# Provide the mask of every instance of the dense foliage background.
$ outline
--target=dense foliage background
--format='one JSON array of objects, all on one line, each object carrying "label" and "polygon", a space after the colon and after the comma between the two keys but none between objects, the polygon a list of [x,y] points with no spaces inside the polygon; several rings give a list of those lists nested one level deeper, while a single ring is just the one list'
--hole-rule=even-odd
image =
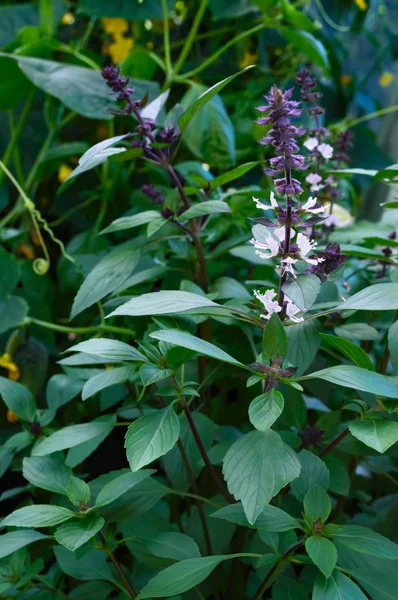
[{"label": "dense foliage background", "polygon": [[[397,498],[398,302],[397,215],[398,3],[380,0],[83,0],[71,2],[43,0],[0,4],[0,398],[0,473],[1,479],[0,598],[70,598],[74,600],[117,598],[325,600],[394,600],[397,587]],[[280,207],[270,211],[275,173],[265,172],[276,146],[258,143],[270,130],[257,122],[260,107],[273,85],[302,101],[303,114],[293,122],[309,131],[296,139],[309,170],[294,173],[304,190],[301,198],[275,193]],[[254,235],[256,248],[271,247],[276,226],[289,223],[317,241],[315,266],[300,259],[297,279],[280,269],[288,253],[282,243],[270,258],[260,258],[249,241]],[[308,68],[321,109],[317,124],[296,74]],[[279,307],[265,302],[265,291],[279,286]],[[305,205],[312,193],[324,215]],[[307,260],[294,241],[290,251]],[[312,134],[315,146],[302,144]]]}]

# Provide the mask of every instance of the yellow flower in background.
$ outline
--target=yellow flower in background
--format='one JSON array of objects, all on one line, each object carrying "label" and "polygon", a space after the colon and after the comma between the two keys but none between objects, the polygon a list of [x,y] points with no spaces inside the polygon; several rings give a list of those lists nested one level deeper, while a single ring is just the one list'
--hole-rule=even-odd
[{"label": "yellow flower in background", "polygon": [[19,419],[15,413],[13,413],[9,408],[7,411],[7,417],[6,417],[8,422],[10,423],[14,423],[19,421]]},{"label": "yellow flower in background", "polygon": [[379,84],[383,87],[387,87],[391,84],[394,79],[394,74],[388,71],[386,71],[380,76],[379,80]]},{"label": "yellow flower in background", "polygon": [[75,19],[74,15],[70,12],[66,12],[62,17],[61,22],[63,25],[70,25],[74,23]]},{"label": "yellow flower in background", "polygon": [[58,172],[58,179],[60,183],[63,183],[72,172],[73,170],[71,167],[66,164],[62,164],[59,169]]},{"label": "yellow flower in background", "polygon": [[343,75],[340,76],[340,82],[342,86],[345,86],[352,82],[352,76],[343,74]]},{"label": "yellow flower in background", "polygon": [[258,57],[257,53],[252,54],[246,50],[242,59],[239,64],[239,68],[242,69],[248,66],[256,63],[258,59]]},{"label": "yellow flower in background", "polygon": [[12,359],[11,355],[5,352],[0,358],[0,367],[8,370],[8,378],[16,382],[20,377],[20,371],[18,367]]},{"label": "yellow flower in background", "polygon": [[130,54],[134,44],[134,40],[130,37],[126,37],[122,34],[127,33],[129,25],[127,20],[120,18],[103,18],[101,21],[105,31],[114,38],[112,42],[106,42],[103,46],[103,52],[110,55],[114,64],[118,64]]},{"label": "yellow flower in background", "polygon": [[366,11],[368,7],[368,5],[366,1],[364,0],[354,0],[355,3],[359,9],[359,10],[364,11]]}]

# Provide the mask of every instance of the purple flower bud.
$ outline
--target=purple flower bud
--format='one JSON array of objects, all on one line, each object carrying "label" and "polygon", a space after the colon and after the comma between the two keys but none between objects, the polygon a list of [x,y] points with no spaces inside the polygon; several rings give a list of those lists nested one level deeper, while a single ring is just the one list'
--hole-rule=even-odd
[{"label": "purple flower bud", "polygon": [[317,252],[315,256],[324,260],[315,265],[311,265],[305,272],[314,274],[322,280],[320,281],[325,281],[328,275],[340,267],[349,257],[340,253],[340,245],[336,243],[329,243],[324,251]]},{"label": "purple flower bud", "polygon": [[335,157],[336,161],[347,163],[350,159],[349,153],[353,146],[354,135],[349,129],[340,133],[335,143],[336,152]]},{"label": "purple flower bud", "polygon": [[153,185],[149,184],[145,184],[141,186],[141,191],[153,201],[154,205],[158,205],[163,204],[164,200],[164,197],[159,190],[156,189]]},{"label": "purple flower bud", "polygon": [[159,139],[160,139],[162,143],[170,144],[171,145],[177,142],[179,138],[179,136],[174,127],[168,127],[170,128],[165,128],[160,131],[159,134]]},{"label": "purple flower bud", "polygon": [[299,432],[299,436],[301,439],[303,448],[307,448],[313,446],[317,448],[321,445],[325,431],[319,428],[313,426],[307,425],[305,429]]}]

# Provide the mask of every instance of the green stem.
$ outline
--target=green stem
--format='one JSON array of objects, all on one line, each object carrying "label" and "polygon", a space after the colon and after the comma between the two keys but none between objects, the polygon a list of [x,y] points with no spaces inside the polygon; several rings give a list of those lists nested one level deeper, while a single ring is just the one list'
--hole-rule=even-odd
[{"label": "green stem", "polygon": [[199,73],[205,69],[210,65],[222,54],[229,48],[234,45],[242,39],[262,30],[266,27],[266,23],[260,23],[260,24],[250,29],[239,34],[233,38],[225,44],[217,51],[200,65],[196,68],[188,72],[176,77],[176,81],[181,81],[186,79],[191,78]]},{"label": "green stem", "polygon": [[178,59],[174,67],[174,73],[177,74],[181,69],[188,55],[197,36],[196,35],[201,23],[208,4],[208,0],[201,0],[200,4],[198,8],[190,30],[180,54]]},{"label": "green stem", "polygon": [[265,577],[259,587],[254,597],[254,600],[262,600],[263,596],[266,590],[271,586],[280,570],[289,559],[292,554],[299,548],[303,545],[304,540],[300,540],[289,547],[270,570]]},{"label": "green stem", "polygon": [[161,0],[162,9],[163,15],[163,25],[164,45],[165,59],[167,80],[170,80],[173,72],[171,58],[170,40],[169,23],[168,13],[167,0]]},{"label": "green stem", "polygon": [[134,331],[124,328],[101,324],[96,326],[78,327],[71,327],[43,321],[32,317],[27,317],[23,322],[22,326],[36,325],[57,332],[69,334],[70,333],[82,334],[106,332],[109,333],[113,333],[121,335],[126,335],[130,337],[134,337],[135,333]]},{"label": "green stem", "polygon": [[189,497],[208,504],[220,510],[223,506],[203,496],[188,492],[180,492],[180,491],[169,488],[168,489],[168,493],[179,496],[184,497]]},{"label": "green stem", "polygon": [[398,105],[393,105],[395,106],[388,107],[363,116],[352,121],[347,124],[346,129],[349,129],[363,122],[365,122],[374,118],[386,115],[393,112],[398,111]]},{"label": "green stem", "polygon": [[[34,88],[29,94],[26,102],[20,116],[17,124],[12,134],[3,158],[3,162],[7,167],[9,164],[11,159],[25,123],[28,116],[30,112],[36,92],[36,88]],[[0,172],[0,187],[5,176],[4,172]]]},{"label": "green stem", "polygon": [[91,18],[88,23],[84,33],[82,37],[77,42],[75,48],[76,51],[80,53],[80,51],[84,49],[87,44],[94,27],[96,22],[96,18]]}]

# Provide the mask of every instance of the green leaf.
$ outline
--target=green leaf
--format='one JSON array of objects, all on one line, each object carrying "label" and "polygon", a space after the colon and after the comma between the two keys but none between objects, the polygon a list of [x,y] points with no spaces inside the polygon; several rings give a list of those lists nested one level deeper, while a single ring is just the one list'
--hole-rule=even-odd
[{"label": "green leaf", "polygon": [[329,73],[330,67],[327,52],[323,44],[308,31],[298,30],[290,28],[282,27],[281,30],[283,35],[288,41],[294,45],[297,52],[301,53],[308,57],[309,60],[315,64],[321,67],[326,75]]},{"label": "green leaf", "polygon": [[[0,68],[2,75],[2,79],[0,82],[0,110],[14,110],[22,100],[26,100],[29,96],[33,87],[31,83],[22,72],[14,60],[3,57],[0,60]],[[4,9],[11,8],[17,9],[17,5],[6,7],[0,7],[0,20],[2,24],[2,29],[5,30],[5,20],[3,14]],[[12,30],[14,34],[18,28],[13,18]],[[31,5],[25,4],[20,7],[28,7]],[[4,45],[0,41],[0,46]]]},{"label": "green leaf", "polygon": [[305,30],[313,33],[316,29],[315,25],[305,12],[300,11],[287,0],[281,0],[280,4],[282,11],[284,19],[288,21],[293,25],[295,29]]},{"label": "green leaf", "polygon": [[333,532],[333,538],[348,547],[361,553],[386,559],[394,560],[398,560],[398,545],[394,543],[387,538],[370,529],[356,525],[339,525],[337,530]]},{"label": "green leaf", "polygon": [[107,421],[103,422],[99,421],[94,421],[88,423],[73,425],[60,429],[41,441],[32,449],[32,456],[44,456],[62,450],[73,447],[93,439],[102,435],[107,434],[113,429],[114,423]]},{"label": "green leaf", "polygon": [[129,472],[121,475],[105,485],[98,494],[95,504],[95,508],[103,507],[115,501],[121,496],[146,479],[157,471],[150,469],[146,469],[135,473]]},{"label": "green leaf", "polygon": [[35,418],[36,410],[36,404],[33,396],[26,386],[11,380],[4,377],[0,377],[0,394],[8,409],[9,409],[20,419],[24,421],[33,422]]},{"label": "green leaf", "polygon": [[319,569],[327,579],[330,577],[336,565],[337,559],[337,549],[331,541],[323,537],[317,536],[312,536],[306,539],[305,545],[306,551],[313,562]]},{"label": "green leaf", "polygon": [[334,330],[337,335],[343,338],[353,339],[362,341],[363,340],[377,340],[379,336],[377,329],[365,323],[347,323],[335,328]]},{"label": "green leaf", "polygon": [[263,333],[263,354],[268,358],[272,360],[278,357],[283,358],[287,352],[288,341],[286,332],[277,314],[273,313],[266,324]]},{"label": "green leaf", "polygon": [[315,358],[321,343],[321,339],[319,335],[321,327],[317,320],[310,320],[287,327],[286,331],[288,339],[288,349],[285,358],[293,365],[297,368],[298,375],[306,371]]},{"label": "green leaf", "polygon": [[213,344],[194,336],[187,332],[174,329],[168,329],[150,333],[150,337],[161,341],[192,350],[201,354],[207,356],[235,365],[245,368],[247,367],[228,354]]},{"label": "green leaf", "polygon": [[117,362],[134,361],[147,362],[146,357],[134,347],[121,341],[104,338],[95,338],[77,344],[68,349],[67,352],[81,352],[95,356],[102,359],[107,362],[113,363]]},{"label": "green leaf", "polygon": [[238,281],[234,279],[227,277],[221,277],[215,281],[212,287],[212,291],[217,295],[217,299],[241,298],[248,299],[252,297],[243,285]]},{"label": "green leaf", "polygon": [[86,506],[89,503],[91,494],[88,484],[81,479],[75,476],[71,476],[68,486],[67,491],[67,496],[70,501],[74,506],[79,507],[82,505]]},{"label": "green leaf", "polygon": [[227,85],[237,77],[250,69],[255,65],[251,65],[219,82],[204,92],[181,116],[179,120],[179,124],[181,132],[181,135],[183,135],[188,126],[198,111]]},{"label": "green leaf", "polygon": [[139,249],[132,248],[129,244],[117,248],[111,252],[100,261],[88,275],[79,289],[74,301],[71,312],[71,319],[106,296],[111,293],[128,279],[137,265],[140,254]]},{"label": "green leaf", "polygon": [[180,561],[192,558],[200,558],[200,553],[199,548],[196,542],[189,536],[178,532],[160,532],[153,536],[140,538],[147,550],[155,556],[163,558],[169,558]]},{"label": "green leaf", "polygon": [[[396,573],[387,573],[377,568],[373,568],[373,564],[367,568],[350,568],[349,572],[361,585],[366,591],[372,600],[396,600],[397,582]],[[365,596],[363,594],[360,596],[346,596],[347,600],[365,600]]]},{"label": "green leaf", "polygon": [[[20,68],[29,80],[42,90],[58,99],[70,109],[78,114],[91,119],[103,119],[108,120],[114,118],[109,112],[116,109],[117,105],[115,96],[109,93],[99,70],[95,70],[79,66],[47,60],[18,55],[10,55],[0,52],[0,56],[6,56],[17,61]],[[138,80],[130,80],[136,91],[137,97],[142,97],[148,92],[151,99],[158,95],[159,86],[155,83],[146,81],[145,83]]]},{"label": "green leaf", "polygon": [[84,384],[82,392],[82,400],[85,400],[93,396],[102,390],[108,387],[126,382],[130,378],[134,371],[134,367],[128,366],[130,367],[118,367],[106,370],[93,376]]},{"label": "green leaf", "polygon": [[375,394],[380,396],[392,398],[398,398],[398,386],[390,378],[368,370],[354,366],[346,365],[340,365],[315,372],[299,378],[298,381],[317,378],[345,387]]},{"label": "green leaf", "polygon": [[393,370],[396,375],[398,374],[398,319],[390,328],[388,332],[388,346],[390,355],[390,359],[393,369]]},{"label": "green leaf", "polygon": [[349,428],[352,435],[366,445],[376,450],[381,453],[383,453],[394,444],[398,441],[398,423],[395,421],[374,419],[368,418],[354,421],[349,424]]},{"label": "green leaf", "polygon": [[380,283],[368,287],[353,295],[340,305],[336,307],[336,311],[343,310],[394,310],[398,309],[398,283]]},{"label": "green leaf", "polygon": [[172,314],[179,313],[202,307],[213,307],[220,306],[205,296],[189,292],[179,291],[160,291],[135,297],[113,311],[108,317],[120,315],[134,316]]},{"label": "green leaf", "polygon": [[78,162],[78,165],[65,180],[61,187],[63,191],[67,186],[67,182],[71,183],[75,178],[83,173],[96,167],[103,163],[111,156],[126,151],[126,147],[112,147],[117,143],[129,136],[131,134],[123,134],[125,135],[116,136],[102,141],[94,145],[81,156]]},{"label": "green leaf", "polygon": [[[168,478],[172,483],[174,488],[185,491],[188,491],[190,487],[190,481],[183,463],[180,452],[177,446],[173,446],[175,447],[165,455],[162,461]],[[185,451],[190,467],[195,478],[200,474],[202,467],[200,462],[201,456],[186,417],[183,413],[179,418],[181,430],[180,433],[180,439]],[[203,445],[208,453],[212,446],[216,430],[216,425],[205,415],[194,411],[192,416]]]},{"label": "green leaf", "polygon": [[116,414],[108,414],[102,415],[93,421],[95,423],[108,423],[111,427],[104,428],[100,434],[93,437],[70,448],[66,456],[65,464],[73,468],[81,463],[96,450],[103,441],[108,437],[112,430],[116,419]]},{"label": "green leaf", "polygon": [[[224,170],[229,168],[236,163],[235,135],[233,126],[220,96],[215,95],[201,106],[201,110],[192,117],[187,127],[181,127],[181,133],[184,142],[192,153],[199,159],[211,164],[213,168]],[[206,86],[193,82],[181,100],[181,105],[189,110],[182,114],[179,121],[180,125],[185,115],[206,92]]]},{"label": "green leaf", "polygon": [[255,398],[251,403],[249,407],[249,420],[256,429],[263,432],[267,431],[279,417],[283,410],[284,404],[284,399],[281,393],[275,389],[273,389]]},{"label": "green leaf", "polygon": [[49,408],[55,411],[59,408],[66,404],[80,393],[83,387],[84,383],[81,379],[75,379],[64,374],[58,374],[51,377],[48,382],[46,390],[46,401]]},{"label": "green leaf", "polygon": [[195,204],[185,211],[178,217],[179,221],[183,221],[205,215],[223,213],[232,213],[231,209],[228,204],[220,200],[208,200]]},{"label": "green leaf", "polygon": [[284,292],[294,303],[297,306],[304,312],[309,310],[315,302],[321,287],[321,281],[317,276],[311,274],[307,275],[299,275],[295,278],[284,284],[282,288]]},{"label": "green leaf", "polygon": [[15,288],[20,278],[20,266],[14,255],[6,251],[4,248],[0,247],[0,294],[4,297],[11,293]]},{"label": "green leaf", "polygon": [[224,519],[231,522],[245,527],[249,527],[263,530],[271,532],[284,532],[300,528],[300,524],[286,512],[272,505],[266,505],[261,512],[253,524],[250,524],[245,514],[242,504],[239,502],[237,503],[228,505],[211,514],[212,518]]},{"label": "green leaf", "polygon": [[311,600],[368,600],[362,592],[358,586],[350,579],[342,573],[336,570],[328,579],[319,574],[316,579]]},{"label": "green leaf", "polygon": [[45,456],[32,456],[23,458],[23,468],[22,472],[25,479],[37,487],[60,494],[66,495],[68,485],[72,472],[61,460]]},{"label": "green leaf", "polygon": [[218,564],[229,558],[229,556],[219,555],[184,560],[173,565],[156,574],[141,591],[136,600],[141,600],[147,598],[162,598],[181,593],[189,590],[203,581],[208,577]]},{"label": "green leaf", "polygon": [[254,431],[244,435],[235,442],[228,451],[223,462],[223,472],[229,491],[237,500],[241,500],[248,520],[252,524],[254,523],[264,507],[284,486],[298,477],[300,473],[300,464],[294,451],[282,441],[281,437],[275,431],[269,430],[265,432]]},{"label": "green leaf", "polygon": [[323,489],[327,491],[329,482],[329,472],[326,466],[321,459],[309,451],[304,449],[297,455],[301,465],[301,471],[299,476],[291,485],[291,490],[293,494],[299,501],[303,501],[305,496],[309,490],[315,486],[319,486]]},{"label": "green leaf", "polygon": [[169,406],[156,412],[155,411],[141,417],[129,426],[126,434],[125,445],[128,461],[133,472],[151,463],[160,457],[164,455],[174,447],[180,435],[180,423],[174,408],[174,403]]},{"label": "green leaf", "polygon": [[74,512],[66,508],[60,506],[41,504],[37,504],[35,505],[27,506],[16,510],[6,517],[1,523],[2,527],[8,526],[25,527],[47,527],[59,524],[75,516]]},{"label": "green leaf", "polygon": [[328,334],[320,333],[322,340],[331,346],[337,349],[354,363],[358,367],[372,371],[376,369],[375,368],[369,356],[361,347],[346,339],[341,338]]},{"label": "green leaf", "polygon": [[1,535],[0,558],[1,559],[36,541],[40,541],[49,537],[34,530],[27,529],[22,531],[13,531],[8,533],[4,533]]},{"label": "green leaf", "polygon": [[2,333],[16,327],[22,325],[29,311],[29,305],[24,299],[18,296],[10,296],[6,298],[0,298],[0,333]]},{"label": "green leaf", "polygon": [[156,219],[163,218],[160,212],[152,210],[148,210],[135,215],[124,217],[119,218],[112,222],[110,225],[100,232],[101,235],[104,234],[122,231],[140,226],[148,223]]},{"label": "green leaf", "polygon": [[260,164],[258,160],[240,165],[237,167],[212,179],[208,183],[209,189],[212,191],[218,187],[225,184],[235,180],[241,177],[252,169]]},{"label": "green leaf", "polygon": [[106,553],[100,550],[91,550],[82,556],[61,546],[55,546],[54,552],[61,571],[74,578],[80,580],[93,580],[118,581],[108,562]]},{"label": "green leaf", "polygon": [[75,551],[93,537],[101,530],[105,523],[104,518],[93,515],[83,519],[69,522],[62,525],[55,531],[54,537],[57,542],[68,549],[68,550]]},{"label": "green leaf", "polygon": [[332,504],[329,496],[323,488],[317,485],[308,490],[304,498],[303,503],[305,513],[313,523],[319,519],[323,522],[325,522],[329,516],[332,508]]}]

